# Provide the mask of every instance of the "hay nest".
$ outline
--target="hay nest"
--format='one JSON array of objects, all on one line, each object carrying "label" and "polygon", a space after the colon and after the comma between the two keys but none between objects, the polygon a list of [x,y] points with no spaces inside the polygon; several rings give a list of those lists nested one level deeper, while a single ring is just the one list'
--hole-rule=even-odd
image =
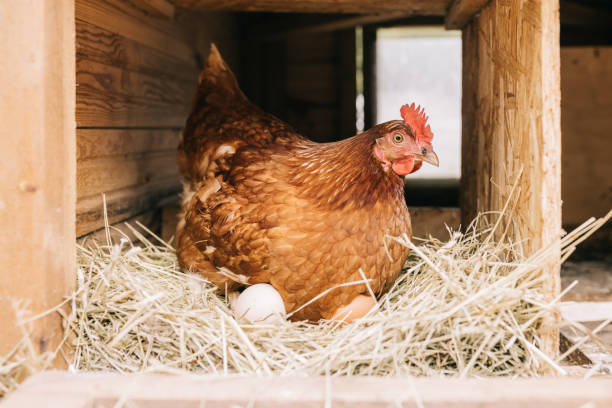
[{"label": "hay nest", "polygon": [[[392,238],[413,249],[401,274],[390,291],[378,300],[377,307],[357,323],[342,326],[335,322],[310,323],[285,321],[271,326],[252,325],[235,320],[224,297],[217,295],[214,286],[200,277],[180,272],[174,248],[140,226],[131,230],[139,241],[136,245],[126,237],[114,243],[108,237],[108,245],[78,246],[78,284],[74,293],[65,303],[71,305],[70,314],[64,316],[66,331],[67,360],[73,370],[111,370],[124,373],[149,371],[168,372],[183,371],[221,375],[237,374],[388,375],[512,376],[535,376],[550,368],[564,374],[564,368],[542,351],[540,334],[559,312],[558,303],[560,296],[551,301],[542,292],[546,266],[560,246],[564,260],[576,245],[607,220],[590,220],[555,244],[526,258],[522,254],[520,244],[493,239],[500,233],[502,214],[480,215],[465,233],[449,231],[450,240],[444,242],[431,238],[414,244],[405,237]],[[0,375],[5,388],[10,388],[17,368],[22,376],[39,368],[23,363],[28,361],[27,355],[20,360],[13,358],[13,365],[1,364]],[[486,221],[491,218],[497,219],[494,224]],[[48,313],[63,310],[60,306]],[[586,335],[583,327],[575,326]]]}]

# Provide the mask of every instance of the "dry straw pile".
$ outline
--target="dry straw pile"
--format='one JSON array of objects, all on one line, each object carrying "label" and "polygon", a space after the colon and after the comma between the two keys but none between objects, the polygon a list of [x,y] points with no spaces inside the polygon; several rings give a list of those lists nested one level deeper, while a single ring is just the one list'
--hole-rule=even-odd
[{"label": "dry straw pile", "polygon": [[[520,251],[520,244],[493,239],[503,234],[503,214],[480,215],[465,233],[451,232],[448,243],[430,239],[413,244],[404,237],[394,238],[413,249],[403,272],[390,292],[379,299],[377,308],[356,324],[344,325],[330,322],[318,324],[284,322],[274,326],[254,326],[234,319],[224,298],[216,294],[212,285],[199,277],[180,272],[173,247],[150,234],[143,227],[131,228],[140,241],[137,245],[126,239],[104,246],[78,246],[78,288],[62,308],[58,307],[49,313],[68,309],[70,314],[65,316],[66,338],[62,352],[73,370],[111,370],[122,372],[160,371],[165,372],[185,371],[211,374],[409,375],[494,376],[503,375],[524,377],[537,375],[547,368],[563,373],[563,368],[540,350],[539,329],[558,309],[558,299],[545,299],[541,292],[545,266],[559,245],[564,260],[576,245],[607,220],[590,220],[552,246],[525,258]],[[15,378],[39,370],[48,360],[33,359],[26,335],[21,345],[0,364],[0,375],[4,388],[11,388]],[[575,326],[586,335],[593,336],[584,327]]]}]

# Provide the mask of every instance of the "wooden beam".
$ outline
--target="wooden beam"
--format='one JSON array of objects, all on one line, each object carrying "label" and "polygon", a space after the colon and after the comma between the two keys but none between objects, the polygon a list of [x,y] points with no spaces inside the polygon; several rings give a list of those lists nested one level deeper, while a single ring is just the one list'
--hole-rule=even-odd
[{"label": "wooden beam", "polygon": [[[15,2],[0,2],[0,46],[3,58],[0,64],[0,116],[2,124],[0,128],[0,183],[0,297],[0,355],[7,353],[22,337],[22,328],[18,327],[13,305],[18,303],[26,312],[25,317],[40,313],[58,304],[70,293],[75,277],[75,201],[76,194],[75,169],[75,53],[74,0],[23,0]],[[57,313],[28,324],[36,353],[53,350],[62,336],[61,318]]]},{"label": "wooden beam", "polygon": [[298,1],[274,0],[172,0],[175,5],[187,9],[200,11],[221,10],[244,11],[287,12],[320,13],[359,13],[363,14],[397,12],[403,12],[412,15],[434,15],[443,16],[451,0],[391,0],[381,1],[359,0],[302,0]]},{"label": "wooden beam", "polygon": [[158,16],[170,18],[170,19],[174,18],[175,8],[173,4],[166,0],[138,0],[141,6],[146,10],[153,14]]},{"label": "wooden beam", "polygon": [[[561,174],[559,15],[558,0],[492,0],[463,30],[462,172],[461,189],[462,224],[467,226],[476,213],[502,209],[511,192],[512,185],[519,179],[513,221],[507,226],[510,239],[521,244],[525,254],[531,254],[540,248],[554,245],[561,233]],[[557,252],[545,269],[545,278],[542,290],[547,299],[552,299],[558,293],[560,284]],[[543,349],[549,355],[556,355],[558,348],[558,337],[554,321],[546,321],[542,328]]]},{"label": "wooden beam", "polygon": [[27,381],[3,402],[3,408],[29,407],[68,408],[91,406],[105,406],[134,405],[142,408],[168,406],[179,408],[208,406],[221,407],[243,406],[304,408],[309,407],[368,407],[372,408],[403,407],[453,408],[486,407],[507,408],[540,407],[573,408],[583,406],[612,407],[612,389],[608,378],[540,378],[534,379],[490,378],[464,380],[440,378],[333,377],[327,379],[321,376],[307,377],[218,377],[187,375],[85,373],[49,372],[37,375]]},{"label": "wooden beam", "polygon": [[357,26],[380,23],[384,23],[412,16],[408,13],[398,12],[392,12],[394,13],[379,14],[361,15],[352,17],[336,19],[336,20],[320,23],[307,25],[302,27],[288,29],[283,31],[262,36],[260,40],[269,41],[275,41],[284,39],[288,37],[344,30],[354,28]]},{"label": "wooden beam", "polygon": [[462,29],[490,0],[454,0],[447,13],[445,19],[445,28],[448,30]]}]

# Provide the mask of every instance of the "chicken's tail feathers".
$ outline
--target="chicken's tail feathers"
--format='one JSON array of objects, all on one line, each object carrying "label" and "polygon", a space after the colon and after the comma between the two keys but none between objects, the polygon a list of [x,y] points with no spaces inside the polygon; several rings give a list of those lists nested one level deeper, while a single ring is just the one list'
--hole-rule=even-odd
[{"label": "chicken's tail feathers", "polygon": [[198,78],[198,94],[196,97],[204,98],[208,101],[214,101],[220,103],[232,101],[236,99],[246,99],[239,87],[238,83],[232,71],[224,60],[215,44],[211,42],[210,51],[206,63]]}]

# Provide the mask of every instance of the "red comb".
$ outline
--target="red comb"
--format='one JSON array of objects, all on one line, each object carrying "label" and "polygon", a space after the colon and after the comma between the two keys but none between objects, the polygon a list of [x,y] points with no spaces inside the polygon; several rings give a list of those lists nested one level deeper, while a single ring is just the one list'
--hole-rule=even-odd
[{"label": "red comb", "polygon": [[401,107],[400,112],[405,124],[410,126],[416,134],[415,137],[419,140],[427,142],[431,142],[433,138],[433,134],[431,131],[430,127],[427,123],[428,117],[424,114],[424,109],[419,106],[415,106],[415,102],[410,105],[406,104]]}]

